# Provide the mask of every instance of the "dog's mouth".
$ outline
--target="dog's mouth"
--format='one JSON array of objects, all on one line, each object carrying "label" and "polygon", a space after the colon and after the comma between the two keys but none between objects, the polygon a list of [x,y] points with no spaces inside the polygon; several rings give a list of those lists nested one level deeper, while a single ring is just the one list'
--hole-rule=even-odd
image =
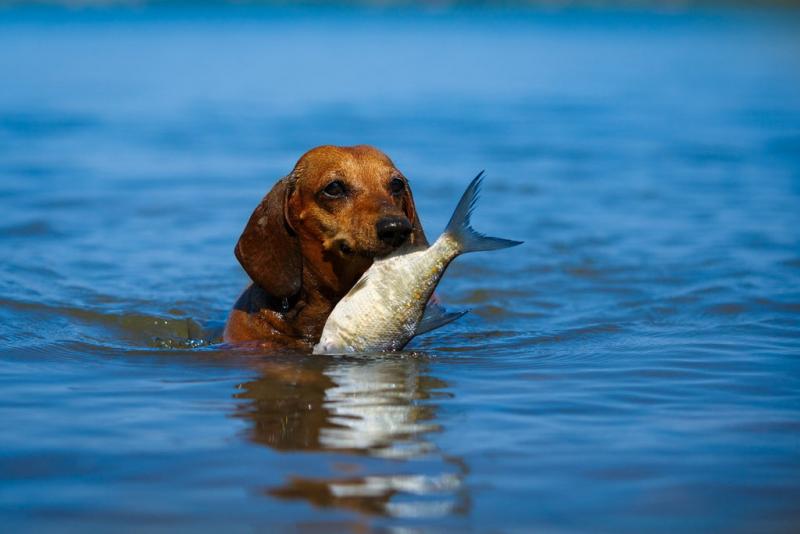
[{"label": "dog's mouth", "polygon": [[360,243],[355,243],[350,239],[341,237],[332,239],[326,243],[325,249],[336,254],[341,257],[349,259],[364,258],[372,260],[377,257],[387,255],[393,251],[394,247],[379,243],[368,246],[358,246]]},{"label": "dog's mouth", "polygon": [[352,256],[354,253],[353,249],[346,243],[342,241],[339,245],[339,250],[342,255],[347,256]]},{"label": "dog's mouth", "polygon": [[354,249],[350,244],[342,242],[338,246],[338,251],[341,257],[346,258],[363,258],[373,260],[377,257],[384,256],[392,252],[393,248],[391,247],[379,247],[375,249],[370,248],[358,249]]},{"label": "dog's mouth", "polygon": [[374,256],[373,252],[356,249],[349,239],[343,238],[335,238],[326,243],[325,249],[338,255],[343,258],[366,257],[370,258]]}]

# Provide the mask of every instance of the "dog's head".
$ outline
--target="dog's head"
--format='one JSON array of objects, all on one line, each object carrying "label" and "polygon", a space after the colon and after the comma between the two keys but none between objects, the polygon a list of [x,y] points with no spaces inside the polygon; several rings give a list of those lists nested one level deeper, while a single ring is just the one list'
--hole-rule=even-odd
[{"label": "dog's head", "polygon": [[256,208],[236,246],[236,256],[251,279],[272,295],[280,298],[292,296],[300,290],[304,265],[318,273],[327,272],[351,283],[367,269],[375,257],[387,254],[406,243],[425,244],[426,239],[417,215],[408,182],[387,156],[375,148],[367,146],[342,147],[322,146],[313,149],[302,156],[291,173],[277,183]]}]

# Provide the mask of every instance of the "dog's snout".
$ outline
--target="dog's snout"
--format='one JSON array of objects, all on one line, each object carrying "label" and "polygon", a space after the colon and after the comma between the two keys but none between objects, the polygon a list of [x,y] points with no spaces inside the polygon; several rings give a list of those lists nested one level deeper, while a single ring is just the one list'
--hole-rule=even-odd
[{"label": "dog's snout", "polygon": [[412,226],[406,218],[394,217],[386,217],[379,220],[376,227],[378,238],[383,242],[391,246],[396,247],[406,241],[412,230]]}]

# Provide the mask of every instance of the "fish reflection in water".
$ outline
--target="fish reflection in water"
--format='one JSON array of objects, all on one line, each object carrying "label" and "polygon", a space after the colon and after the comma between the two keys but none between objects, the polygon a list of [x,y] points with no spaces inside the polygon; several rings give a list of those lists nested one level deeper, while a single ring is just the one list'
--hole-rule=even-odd
[{"label": "fish reflection in water", "polygon": [[[304,451],[310,453],[331,453],[330,467],[339,474],[328,477],[291,476],[283,486],[266,490],[270,496],[291,499],[304,499],[317,506],[345,508],[371,514],[408,517],[436,517],[465,511],[467,500],[463,478],[467,468],[460,459],[443,456],[429,437],[437,431],[435,398],[447,395],[443,390],[447,384],[425,373],[424,356],[404,354],[386,358],[341,358],[317,357],[288,362],[265,362],[260,365],[261,377],[240,386],[243,391],[235,396],[249,401],[241,407],[237,415],[251,421],[250,440],[280,451]],[[342,454],[353,460],[342,462]]]}]

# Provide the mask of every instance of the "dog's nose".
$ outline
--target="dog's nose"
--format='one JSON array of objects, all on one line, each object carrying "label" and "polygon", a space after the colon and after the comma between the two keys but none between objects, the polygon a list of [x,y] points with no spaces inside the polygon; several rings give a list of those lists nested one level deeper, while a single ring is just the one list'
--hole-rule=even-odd
[{"label": "dog's nose", "polygon": [[407,219],[398,217],[385,217],[378,221],[376,227],[378,238],[383,242],[391,246],[396,247],[405,242],[412,230],[411,224]]}]

